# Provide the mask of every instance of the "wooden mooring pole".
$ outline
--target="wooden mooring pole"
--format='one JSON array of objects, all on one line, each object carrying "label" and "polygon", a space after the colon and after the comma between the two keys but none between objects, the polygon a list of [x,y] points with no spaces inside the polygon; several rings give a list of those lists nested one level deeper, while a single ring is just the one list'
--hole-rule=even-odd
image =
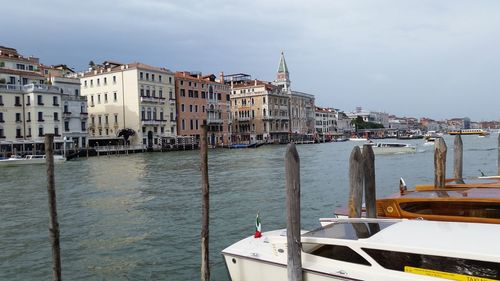
[{"label": "wooden mooring pole", "polygon": [[208,157],[207,134],[207,125],[202,125],[201,142],[200,154],[201,160],[201,174],[202,184],[201,188],[202,194],[202,219],[201,242],[201,281],[210,281],[209,256],[209,188],[208,165]]},{"label": "wooden mooring pole", "polygon": [[362,209],[363,183],[364,183],[363,165],[363,159],[361,151],[359,147],[355,146],[352,151],[350,156],[349,165],[349,177],[350,189],[348,207],[348,216],[351,218],[357,218],[361,217]]},{"label": "wooden mooring pole", "polygon": [[53,147],[54,139],[54,134],[45,134],[45,153],[46,157],[47,177],[48,202],[49,208],[49,235],[52,247],[52,269],[53,281],[61,281],[61,269],[60,246],[60,235],[59,226],[57,218],[56,193],[55,191],[54,168],[54,151]]},{"label": "wooden mooring pole", "polygon": [[286,205],[287,211],[287,245],[288,249],[287,265],[288,281],[302,281],[301,246],[301,235],[300,230],[301,226],[300,219],[300,159],[294,143],[290,143],[287,147],[285,158],[286,193],[286,197],[287,201]]},{"label": "wooden mooring pole", "polygon": [[460,135],[456,135],[455,137],[454,144],[454,177],[456,182],[459,183],[464,183],[463,178],[463,144],[462,139]]},{"label": "wooden mooring pole", "polygon": [[498,140],[498,174],[500,177],[500,135],[499,133]]},{"label": "wooden mooring pole", "polygon": [[446,177],[445,173],[446,171],[446,159],[447,147],[445,142],[443,138],[440,137],[435,140],[434,163],[435,170],[435,174],[434,187],[437,188],[445,188],[445,181]]},{"label": "wooden mooring pole", "polygon": [[375,170],[375,158],[372,146],[365,144],[363,147],[362,156],[364,165],[363,169],[364,177],[364,191],[365,195],[366,217],[369,218],[377,218],[376,205],[376,193]]}]

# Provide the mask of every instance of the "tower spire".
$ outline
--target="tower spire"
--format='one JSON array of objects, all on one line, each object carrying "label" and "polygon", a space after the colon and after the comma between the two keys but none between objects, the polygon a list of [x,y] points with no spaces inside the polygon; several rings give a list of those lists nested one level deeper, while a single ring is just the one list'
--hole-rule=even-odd
[{"label": "tower spire", "polygon": [[288,67],[287,67],[283,51],[282,50],[281,54],[277,72],[277,77],[275,81],[276,86],[277,85],[282,85],[284,90],[286,91],[289,89],[290,85],[289,74]]}]

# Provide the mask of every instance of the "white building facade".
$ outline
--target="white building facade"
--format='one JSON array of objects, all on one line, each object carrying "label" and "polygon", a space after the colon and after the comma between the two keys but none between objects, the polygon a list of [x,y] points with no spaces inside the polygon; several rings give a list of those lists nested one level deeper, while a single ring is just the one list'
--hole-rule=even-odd
[{"label": "white building facade", "polygon": [[82,95],[87,98],[88,105],[89,123],[88,128],[90,145],[123,144],[125,139],[120,134],[125,130],[130,130],[134,133],[126,140],[129,145],[143,145],[150,148],[161,145],[164,138],[175,137],[176,133],[176,117],[174,83],[174,73],[164,68],[154,67],[140,63],[126,64],[106,61],[102,65],[98,65],[86,72],[79,75]]}]

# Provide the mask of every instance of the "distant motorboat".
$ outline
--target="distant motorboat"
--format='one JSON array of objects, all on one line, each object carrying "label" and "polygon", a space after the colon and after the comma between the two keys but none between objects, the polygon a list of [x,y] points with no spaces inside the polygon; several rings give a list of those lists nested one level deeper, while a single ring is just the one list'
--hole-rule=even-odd
[{"label": "distant motorboat", "polygon": [[[24,157],[22,157],[18,155],[12,155],[12,156],[8,158],[0,159],[0,166],[20,165],[35,164],[45,164],[46,162],[46,155],[27,155]],[[59,162],[63,162],[67,160],[66,159],[65,157],[61,155],[54,155],[54,161],[55,163]]]},{"label": "distant motorboat", "polygon": [[411,153],[415,153],[416,151],[416,146],[408,144],[402,143],[372,143],[368,144],[371,145],[373,150],[374,154],[380,154],[378,155],[387,154],[394,154]]},{"label": "distant motorboat", "polygon": [[350,139],[349,137],[349,141],[368,141],[368,139],[366,138],[351,137]]},{"label": "distant motorboat", "polygon": [[257,143],[242,144],[236,143],[235,144],[231,144],[228,146],[230,149],[234,149],[249,148],[253,148],[257,147]]}]

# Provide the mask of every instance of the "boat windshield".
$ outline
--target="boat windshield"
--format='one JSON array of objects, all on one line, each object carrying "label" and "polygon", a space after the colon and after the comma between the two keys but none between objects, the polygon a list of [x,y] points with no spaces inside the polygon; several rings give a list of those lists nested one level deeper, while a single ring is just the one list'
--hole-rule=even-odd
[{"label": "boat windshield", "polygon": [[368,238],[377,233],[383,229],[395,223],[396,222],[338,222],[330,224],[309,232],[303,235],[305,237],[328,238],[341,239],[356,240],[361,239]]}]

